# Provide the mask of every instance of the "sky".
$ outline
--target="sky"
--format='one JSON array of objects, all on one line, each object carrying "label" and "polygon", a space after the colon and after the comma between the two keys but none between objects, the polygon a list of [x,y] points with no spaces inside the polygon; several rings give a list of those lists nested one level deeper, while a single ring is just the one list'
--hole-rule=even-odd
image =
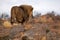
[{"label": "sky", "polygon": [[[10,12],[12,11],[10,11],[13,5],[14,6],[18,6],[23,4],[32,5],[34,9],[33,11],[37,11],[42,13],[43,14],[44,14],[49,11],[54,11],[58,12],[59,15],[60,11],[60,0],[0,0],[0,13],[3,13],[4,12],[9,14],[10,16]],[[35,14],[34,13],[34,15],[35,15]]]}]

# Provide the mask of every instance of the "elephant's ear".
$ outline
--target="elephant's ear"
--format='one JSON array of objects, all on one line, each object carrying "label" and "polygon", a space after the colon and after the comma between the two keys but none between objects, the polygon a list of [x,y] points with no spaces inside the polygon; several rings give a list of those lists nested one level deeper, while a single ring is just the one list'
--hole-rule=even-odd
[{"label": "elephant's ear", "polygon": [[22,9],[24,13],[27,13],[27,11],[25,7],[26,6],[19,6],[21,7],[18,7]]},{"label": "elephant's ear", "polygon": [[18,7],[21,8],[24,12],[24,7],[22,6]]}]

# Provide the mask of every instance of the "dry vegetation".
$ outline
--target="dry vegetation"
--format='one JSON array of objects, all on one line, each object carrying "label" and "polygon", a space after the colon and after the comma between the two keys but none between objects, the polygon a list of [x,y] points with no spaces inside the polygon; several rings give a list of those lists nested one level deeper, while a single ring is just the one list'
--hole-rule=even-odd
[{"label": "dry vegetation", "polygon": [[57,15],[56,17],[54,14],[44,14],[46,15],[38,16],[37,16],[31,19],[28,23],[22,24],[15,25],[17,24],[11,25],[10,21],[6,20],[4,20],[0,19],[0,40],[60,40],[60,16]]}]

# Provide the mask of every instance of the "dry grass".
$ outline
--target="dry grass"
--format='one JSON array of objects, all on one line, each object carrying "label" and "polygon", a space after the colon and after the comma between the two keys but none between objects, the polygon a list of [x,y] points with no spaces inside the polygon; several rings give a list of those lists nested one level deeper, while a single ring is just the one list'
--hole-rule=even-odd
[{"label": "dry grass", "polygon": [[5,21],[3,24],[4,27],[7,28],[11,28],[12,26],[10,22],[9,21]]},{"label": "dry grass", "polygon": [[[58,36],[60,36],[59,34],[60,34],[60,17],[57,17],[57,16],[52,16],[51,17],[49,15],[42,15],[42,16],[36,18],[31,19],[28,23],[26,23],[23,25],[23,24],[14,23],[13,25],[11,25],[10,21],[7,20],[7,21],[5,20],[5,21],[1,21],[1,23],[2,23],[3,27],[7,28],[7,29],[12,28],[12,30],[13,31],[12,34],[14,34],[15,37],[16,37],[15,39],[12,40],[21,40],[17,38],[18,37],[20,36],[21,39],[26,34],[29,37],[32,36],[33,40],[38,40],[38,39],[41,39],[41,40],[46,40],[46,36],[42,36],[42,35],[47,35],[48,33],[47,40],[49,40],[52,39],[55,40],[55,38],[57,39]],[[23,29],[21,28],[20,29],[16,29],[16,27],[19,28],[19,27],[23,27]],[[23,32],[20,32],[20,29],[24,30]],[[36,36],[33,35],[36,34]],[[59,18],[58,20],[57,18]],[[17,33],[16,35],[15,33]],[[49,36],[51,36],[50,38]],[[54,36],[56,37],[54,38]],[[34,39],[33,37],[35,37]],[[25,30],[27,30],[25,31]],[[17,32],[17,31],[19,31]],[[3,19],[4,20],[4,19]],[[15,29],[14,28],[15,28]],[[11,30],[11,29],[10,29]],[[14,29],[14,30],[13,30]],[[3,30],[2,30],[3,31]],[[14,32],[15,31],[15,32]],[[39,34],[39,35],[38,34]],[[12,35],[13,36],[13,35]],[[60,38],[60,37],[59,38]],[[60,40],[60,39],[59,40]]]},{"label": "dry grass", "polygon": [[46,40],[46,36],[43,36],[41,40]]}]

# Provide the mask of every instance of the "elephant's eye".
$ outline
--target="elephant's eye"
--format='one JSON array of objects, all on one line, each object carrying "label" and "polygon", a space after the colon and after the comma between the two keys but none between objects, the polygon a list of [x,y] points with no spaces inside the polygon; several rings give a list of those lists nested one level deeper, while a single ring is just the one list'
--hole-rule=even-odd
[{"label": "elephant's eye", "polygon": [[34,8],[31,8],[31,12],[33,9]]}]

